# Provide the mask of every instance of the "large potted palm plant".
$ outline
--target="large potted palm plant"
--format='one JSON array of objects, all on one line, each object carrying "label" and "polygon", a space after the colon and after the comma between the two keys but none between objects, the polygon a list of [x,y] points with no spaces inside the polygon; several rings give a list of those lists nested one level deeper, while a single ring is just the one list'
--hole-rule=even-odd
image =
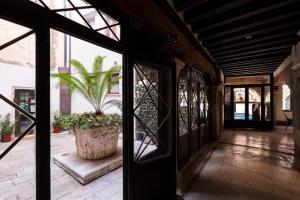
[{"label": "large potted palm plant", "polygon": [[76,70],[79,76],[80,77],[65,73],[59,73],[51,74],[52,77],[59,79],[59,84],[68,86],[69,94],[76,92],[82,95],[94,108],[94,112],[90,113],[66,115],[62,117],[62,124],[63,128],[68,129],[75,135],[76,144],[78,156],[83,159],[94,160],[101,159],[110,156],[116,152],[121,122],[121,116],[117,114],[105,114],[105,110],[110,107],[117,106],[120,110],[122,104],[120,101],[115,99],[106,101],[107,95],[113,86],[119,83],[120,77],[116,78],[112,78],[113,75],[121,70],[120,66],[113,66],[103,73],[103,62],[105,57],[100,56],[96,56],[92,68],[92,72],[88,72],[87,68],[78,60],[72,60],[70,61],[72,68]]}]

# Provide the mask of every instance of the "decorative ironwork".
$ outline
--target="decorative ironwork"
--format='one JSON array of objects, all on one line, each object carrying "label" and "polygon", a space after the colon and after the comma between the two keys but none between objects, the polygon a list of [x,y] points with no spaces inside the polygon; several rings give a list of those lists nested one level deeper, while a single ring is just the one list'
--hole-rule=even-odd
[{"label": "decorative ironwork", "polygon": [[192,82],[191,86],[192,94],[191,92],[192,97],[191,108],[191,124],[192,130],[195,129],[199,128],[198,123],[199,125],[198,120],[199,120],[198,113],[198,101],[199,103],[198,94],[198,87],[197,82]]},{"label": "decorative ironwork", "polygon": [[[120,23],[114,19],[88,3],[82,0],[68,0],[64,3],[62,0],[60,4],[54,1],[53,2],[49,1],[41,0],[29,0],[41,6],[45,7],[54,12],[72,20],[93,30],[99,33],[107,36],[115,40],[120,41],[119,32],[120,27]],[[95,20],[96,16],[99,19]]]},{"label": "decorative ironwork", "polygon": [[[0,155],[0,160],[10,152],[10,150],[14,148],[24,137],[25,136],[34,128],[36,119],[35,118],[35,117],[23,109],[15,103],[9,99],[4,96],[5,95],[0,94],[0,100],[2,100],[6,103],[11,106],[17,111],[19,112],[24,116],[31,120],[32,122],[25,130],[25,131],[14,140]],[[32,30],[27,31],[27,28],[24,28],[27,32],[5,43],[0,46],[0,51],[5,49],[27,37],[35,33],[35,32],[36,31]]]},{"label": "decorative ironwork", "polygon": [[[161,129],[166,122],[170,115],[170,108],[168,104],[161,95],[159,91],[160,83],[164,77],[159,75],[161,74],[158,71],[152,68],[142,65],[136,64],[134,65],[135,83],[135,94],[134,117],[136,126],[136,130],[139,134],[143,133],[142,137],[136,136],[139,140],[136,141],[136,145],[134,160],[137,162],[145,159],[143,158],[150,153],[159,150],[159,154],[166,154],[169,152],[168,145],[161,139],[160,135],[162,131]],[[164,116],[161,116],[160,109],[166,109],[167,111]]]},{"label": "decorative ironwork", "polygon": [[25,116],[29,118],[32,122],[29,127],[27,127],[25,131],[9,145],[0,155],[0,160],[6,155],[10,152],[10,150],[20,142],[24,137],[25,136],[34,128],[36,119],[35,118],[34,116],[33,116],[29,113],[24,110],[16,104],[1,94],[0,95],[0,99],[2,100],[14,108]]},{"label": "decorative ironwork", "polygon": [[182,78],[179,81],[178,99],[179,109],[179,136],[184,135],[188,133],[188,82],[186,79]]}]

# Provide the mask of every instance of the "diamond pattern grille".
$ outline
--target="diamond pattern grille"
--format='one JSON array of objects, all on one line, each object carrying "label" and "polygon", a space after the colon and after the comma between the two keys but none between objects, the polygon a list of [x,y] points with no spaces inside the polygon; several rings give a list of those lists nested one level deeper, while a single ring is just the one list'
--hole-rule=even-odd
[{"label": "diamond pattern grille", "polygon": [[[134,75],[135,79],[134,86],[135,91],[134,116],[136,134],[141,135],[135,142],[135,154],[134,159],[136,162],[141,161],[146,159],[146,155],[150,154],[152,152],[158,152],[159,155],[166,154],[169,152],[168,144],[162,140],[160,134],[164,134],[162,128],[170,116],[170,108],[168,104],[160,93],[159,89],[160,85],[164,79],[160,74],[158,70],[148,67],[144,65],[134,64]],[[160,111],[161,109],[168,110],[162,115]]]},{"label": "diamond pattern grille", "polygon": [[89,28],[94,31],[111,38],[117,41],[120,41],[120,24],[119,22],[83,0],[68,0],[64,1],[60,0],[29,0],[41,6],[45,7],[54,12],[72,20],[80,24]]}]

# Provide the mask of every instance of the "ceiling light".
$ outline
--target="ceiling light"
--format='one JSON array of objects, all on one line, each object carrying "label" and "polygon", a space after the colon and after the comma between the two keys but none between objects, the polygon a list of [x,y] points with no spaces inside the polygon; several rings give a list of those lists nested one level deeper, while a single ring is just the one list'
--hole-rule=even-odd
[{"label": "ceiling light", "polygon": [[248,40],[252,38],[252,36],[250,35],[249,35],[244,38]]}]

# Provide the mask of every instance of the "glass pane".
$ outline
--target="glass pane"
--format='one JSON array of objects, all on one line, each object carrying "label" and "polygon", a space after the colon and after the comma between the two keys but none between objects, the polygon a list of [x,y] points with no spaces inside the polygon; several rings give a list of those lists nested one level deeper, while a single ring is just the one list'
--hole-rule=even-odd
[{"label": "glass pane", "polygon": [[[117,77],[123,73],[117,71],[122,69],[122,55],[101,47],[71,36],[55,30],[51,30],[51,74],[63,73],[75,77],[83,83],[93,94],[93,101],[83,95],[78,88],[70,95],[69,85],[60,85],[58,78],[51,77],[51,85],[50,89],[51,101],[51,193],[51,199],[55,200],[60,199],[72,199],[76,200],[91,199],[122,199],[123,191],[123,171],[122,167],[123,153],[123,135],[122,130],[111,126],[110,120],[106,118],[93,121],[97,107],[100,107],[102,113],[97,115],[107,116],[111,114],[122,114],[122,108],[119,107],[122,101],[122,84],[118,85],[121,93],[117,95],[110,95],[107,89],[99,91],[99,87],[93,83],[103,83],[100,76],[111,70],[112,67],[120,67],[121,69],[113,70],[111,80],[116,83],[118,79],[122,83]],[[71,122],[80,119],[81,125],[76,132],[73,129],[75,124]],[[110,92],[117,92],[118,87],[113,86]],[[101,122],[105,122],[104,126],[97,127]],[[77,66],[82,66],[86,70],[80,70]],[[65,39],[69,45],[65,48]],[[89,77],[90,82],[86,81],[85,77]],[[84,134],[87,137],[79,137]],[[98,106],[95,106],[95,101]]]},{"label": "glass pane", "polygon": [[90,6],[90,4],[83,0],[71,0],[75,7]]},{"label": "glass pane", "polygon": [[66,11],[56,12],[59,14],[78,23],[84,26],[88,27],[88,25],[87,24],[77,12],[78,11],[74,11],[75,10],[71,11]]},{"label": "glass pane", "polygon": [[144,66],[146,65],[135,64],[134,67],[134,117],[135,130],[134,135],[134,157],[135,161],[139,161],[152,158],[151,154],[152,155],[161,155],[165,154],[170,150],[166,142],[163,138],[166,138],[168,134],[168,130],[165,130],[165,124],[169,119],[170,113],[170,109],[164,99],[161,95],[159,91],[162,86],[160,83],[165,77],[161,77],[158,71],[150,67]]},{"label": "glass pane", "polygon": [[105,22],[103,20],[99,14],[96,10],[97,9],[91,8],[89,9],[80,9],[79,11],[83,16],[88,23],[90,24],[93,29],[100,29],[98,28],[106,27],[107,26]]},{"label": "glass pane", "polygon": [[224,98],[225,96],[224,111],[224,119],[227,120],[231,120],[231,108],[232,110],[231,105],[231,88],[229,87],[225,87],[225,93]]},{"label": "glass pane", "polygon": [[[48,8],[53,9],[59,9],[68,8],[72,8],[72,7],[67,0],[42,0],[47,6]],[[36,3],[41,4],[39,1],[40,0],[35,0]]]},{"label": "glass pane", "polygon": [[208,94],[208,90],[206,90],[205,95],[204,93],[205,97],[205,100],[204,98],[205,104],[205,114],[206,122],[209,118],[208,117],[209,111],[208,113],[209,107]]},{"label": "glass pane", "polygon": [[45,6],[38,0],[30,0],[30,1],[35,3],[41,6]]},{"label": "glass pane", "polygon": [[268,75],[265,75],[261,76],[250,76],[244,77],[246,76],[236,77],[226,77],[225,82],[226,85],[237,85],[254,84],[269,84],[270,82],[270,76]]},{"label": "glass pane", "polygon": [[206,109],[205,100],[206,96],[204,90],[201,90],[200,93],[200,102],[199,100],[200,106],[200,122],[201,124],[205,123],[205,119],[206,113],[205,115],[206,110],[204,109]]},{"label": "glass pane", "polygon": [[265,101],[264,99],[265,103],[265,121],[271,121],[271,100],[270,96],[271,98],[270,91],[270,86],[265,86],[264,89]]},{"label": "glass pane", "polygon": [[191,124],[192,130],[197,129],[199,128],[198,119],[199,121],[198,110],[198,82],[192,82],[191,87],[192,96],[191,109]]},{"label": "glass pane", "polygon": [[179,112],[179,136],[184,135],[188,133],[188,94],[188,83],[186,79],[180,79],[179,82],[179,86],[178,90],[179,94],[178,94]]},{"label": "glass pane", "polygon": [[135,79],[135,110],[134,108],[135,116],[135,135],[134,148],[135,160],[139,160],[144,156],[154,151],[158,148],[158,131],[159,129],[158,112],[159,101],[158,96],[158,82],[159,78],[158,71],[148,67],[140,65],[136,65],[134,73]]},{"label": "glass pane", "polygon": [[282,85],[282,109],[285,110],[290,110],[291,108],[290,104],[291,102],[290,89],[288,85],[287,84],[283,84],[285,85]]},{"label": "glass pane", "polygon": [[[18,139],[22,138],[0,161],[0,199],[35,199],[35,131],[33,127],[33,122],[30,118],[35,115],[35,60],[35,35],[33,34],[1,50],[0,51],[0,116],[0,154],[7,150],[10,145]],[[11,41],[15,38],[22,35],[31,29],[0,19],[0,32],[1,44]],[[24,114],[18,111],[15,107],[19,107]],[[16,104],[16,106],[10,105],[8,102]]]},{"label": "glass pane", "polygon": [[245,120],[245,88],[234,88],[234,119],[237,120]]},{"label": "glass pane", "polygon": [[261,119],[261,88],[259,87],[252,87],[254,88],[249,88],[249,94],[248,92],[249,100],[249,120],[258,121],[262,120]]},{"label": "glass pane", "polygon": [[32,29],[26,28],[28,27],[21,26],[11,22],[4,20],[0,19],[1,28],[0,35],[0,46],[22,35],[30,31]]}]

